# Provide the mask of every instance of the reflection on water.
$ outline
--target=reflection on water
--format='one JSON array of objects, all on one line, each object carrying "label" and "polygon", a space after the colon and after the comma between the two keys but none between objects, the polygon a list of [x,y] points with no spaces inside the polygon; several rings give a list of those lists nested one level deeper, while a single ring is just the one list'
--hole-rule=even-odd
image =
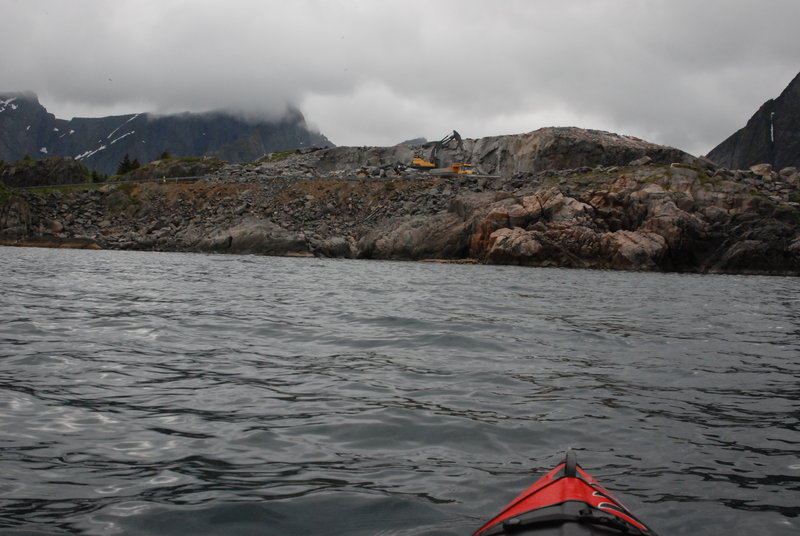
[{"label": "reflection on water", "polygon": [[372,535],[467,534],[535,478],[559,461],[565,448],[578,448],[583,466],[663,534],[797,534],[800,511],[800,383],[800,307],[796,279],[596,272],[495,267],[119,252],[3,249],[3,306],[0,310],[0,455],[5,476],[0,481],[0,528],[7,534],[341,534]]}]

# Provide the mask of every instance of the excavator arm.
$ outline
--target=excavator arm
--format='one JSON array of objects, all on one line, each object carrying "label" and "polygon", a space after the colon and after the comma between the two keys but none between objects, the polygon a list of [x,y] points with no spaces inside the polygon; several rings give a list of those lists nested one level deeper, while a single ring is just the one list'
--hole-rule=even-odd
[{"label": "excavator arm", "polygon": [[455,148],[457,151],[463,149],[463,141],[459,133],[455,129],[452,133],[446,136],[435,145],[431,154],[431,160],[435,165],[435,167],[440,167],[441,163],[438,154],[441,149],[447,146],[454,141],[457,143]]},{"label": "excavator arm", "polygon": [[452,133],[447,135],[434,146],[431,152],[430,160],[426,160],[418,156],[414,157],[410,166],[417,169],[443,172],[447,174],[474,174],[471,164],[455,163],[443,168],[439,156],[439,152],[444,148],[449,146],[455,141],[455,150],[459,151],[463,149],[463,141],[459,133],[455,129]]}]

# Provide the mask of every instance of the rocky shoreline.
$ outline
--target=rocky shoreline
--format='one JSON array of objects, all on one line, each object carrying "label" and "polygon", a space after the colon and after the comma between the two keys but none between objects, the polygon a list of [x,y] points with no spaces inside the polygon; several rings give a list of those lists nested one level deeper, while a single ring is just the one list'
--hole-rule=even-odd
[{"label": "rocky shoreline", "polygon": [[471,141],[467,155],[487,176],[432,177],[403,166],[415,148],[337,148],[303,152],[250,165],[223,165],[198,182],[108,184],[94,188],[11,192],[0,205],[0,244],[161,251],[177,251],[409,260],[442,260],[535,266],[718,273],[800,275],[800,173],[792,167],[776,172],[764,164],[745,171],[720,169],[711,162],[639,140],[577,129],[555,132],[549,133]]}]

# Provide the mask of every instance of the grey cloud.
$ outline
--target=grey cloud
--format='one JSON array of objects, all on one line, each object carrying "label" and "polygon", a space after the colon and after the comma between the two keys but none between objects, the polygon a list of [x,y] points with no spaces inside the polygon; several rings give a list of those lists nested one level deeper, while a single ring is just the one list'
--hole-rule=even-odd
[{"label": "grey cloud", "polygon": [[764,100],[776,96],[797,72],[800,38],[794,27],[800,18],[800,3],[795,0],[649,0],[514,0],[492,3],[474,0],[333,2],[304,0],[290,2],[238,1],[117,0],[27,1],[3,0],[2,5],[8,28],[0,37],[4,50],[17,50],[0,58],[4,90],[34,90],[49,109],[61,117],[75,111],[97,114],[139,111],[172,112],[229,108],[265,116],[281,112],[287,104],[297,105],[334,143],[355,145],[387,144],[422,135],[434,139],[455,128],[470,137],[518,132],[558,124],[613,130],[703,154],[740,126]]}]

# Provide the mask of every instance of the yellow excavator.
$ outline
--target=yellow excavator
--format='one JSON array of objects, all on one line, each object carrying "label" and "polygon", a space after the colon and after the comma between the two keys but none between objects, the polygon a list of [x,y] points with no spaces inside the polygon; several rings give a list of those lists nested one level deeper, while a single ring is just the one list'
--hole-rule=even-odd
[{"label": "yellow excavator", "polygon": [[447,148],[455,142],[455,150],[459,151],[463,149],[463,142],[461,137],[458,132],[454,130],[451,134],[447,135],[434,146],[431,152],[430,160],[426,160],[419,156],[415,156],[412,160],[410,167],[419,170],[428,171],[432,174],[439,175],[472,175],[476,173],[473,165],[466,163],[453,163],[443,166],[440,160],[439,155],[440,149]]}]

